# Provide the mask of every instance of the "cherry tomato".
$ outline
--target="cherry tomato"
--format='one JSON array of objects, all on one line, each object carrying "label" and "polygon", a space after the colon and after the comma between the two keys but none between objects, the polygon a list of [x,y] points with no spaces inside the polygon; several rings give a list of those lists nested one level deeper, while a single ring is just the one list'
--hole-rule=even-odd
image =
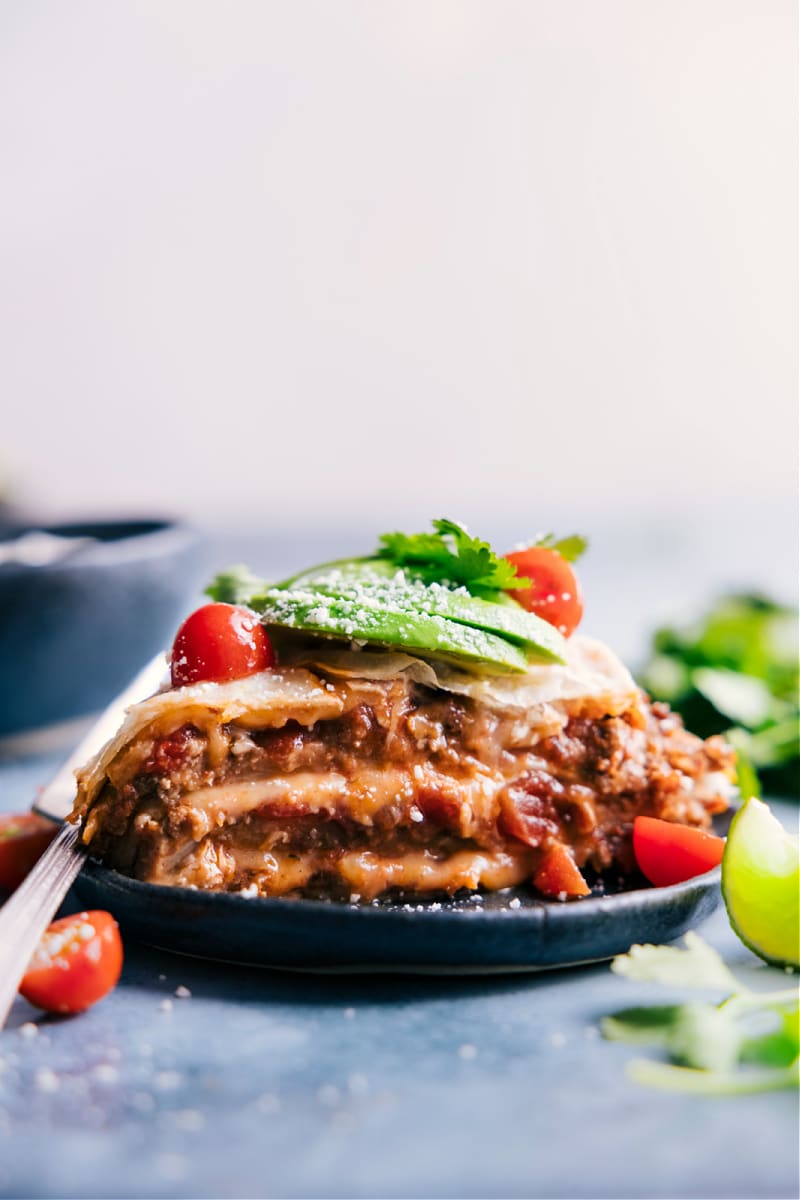
[{"label": "cherry tomato", "polygon": [[49,1012],[66,1014],[83,1011],[105,996],[116,984],[121,973],[123,957],[122,944],[116,920],[107,912],[91,911],[71,915],[52,923],[45,932],[18,989],[30,1003]]},{"label": "cherry tomato", "polygon": [[633,840],[634,854],[640,870],[654,886],[667,886],[678,883],[707,872],[721,862],[725,844],[724,839],[698,829],[650,817],[638,816],[634,820]]},{"label": "cherry tomato", "polygon": [[588,895],[590,890],[569,851],[564,845],[556,843],[547,850],[534,878],[534,887],[546,896],[557,897],[576,897]]},{"label": "cherry tomato", "polygon": [[516,568],[519,575],[532,580],[529,588],[512,590],[508,593],[526,609],[551,623],[565,636],[569,637],[579,624],[583,614],[583,601],[578,581],[570,563],[555,550],[539,545],[522,550],[513,552],[505,556]]},{"label": "cherry tomato", "polygon": [[0,888],[12,891],[20,884],[47,848],[59,830],[57,824],[31,812],[19,815],[0,815]]},{"label": "cherry tomato", "polygon": [[222,603],[211,603],[195,611],[184,622],[176,635],[171,654],[171,679],[174,687],[205,681],[221,681],[239,678],[273,667],[275,663],[274,649],[256,614],[245,608]]}]

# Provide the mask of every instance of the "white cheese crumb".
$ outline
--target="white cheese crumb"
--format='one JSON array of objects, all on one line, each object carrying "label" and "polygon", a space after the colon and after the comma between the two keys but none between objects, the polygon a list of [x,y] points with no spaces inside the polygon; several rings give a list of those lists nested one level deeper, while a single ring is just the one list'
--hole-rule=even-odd
[{"label": "white cheese crumb", "polygon": [[35,1087],[40,1091],[44,1093],[53,1093],[59,1090],[60,1082],[58,1076],[49,1068],[43,1067],[36,1071],[34,1078]]},{"label": "white cheese crumb", "polygon": [[119,1076],[118,1068],[109,1063],[99,1063],[92,1069],[91,1074],[92,1078],[102,1083],[111,1083],[116,1082]]},{"label": "white cheese crumb", "polygon": [[191,998],[192,994],[190,989],[183,985],[179,985],[175,990],[175,997],[182,999],[186,999]]},{"label": "white cheese crumb", "polygon": [[239,890],[238,894],[243,897],[249,899],[258,897],[259,893],[258,887],[256,883],[252,883],[244,888]]},{"label": "white cheese crumb", "polygon": [[160,1002],[159,1007],[160,1011],[164,1012],[168,1012],[172,1010],[173,1005],[173,1001],[169,998],[165,998]]},{"label": "white cheese crumb", "polygon": [[30,1039],[36,1037],[39,1033],[38,1025],[32,1022],[25,1022],[19,1029],[20,1036],[26,1039]]},{"label": "white cheese crumb", "polygon": [[521,902],[519,897],[513,897],[509,902],[508,907],[511,909],[516,910],[521,907]]},{"label": "white cheese crumb", "polygon": [[420,823],[424,820],[424,816],[421,810],[414,804],[409,810],[409,815],[411,820],[416,823]]},{"label": "white cheese crumb", "polygon": [[256,744],[247,734],[241,733],[236,735],[230,749],[231,755],[236,756],[244,755],[255,748]]}]

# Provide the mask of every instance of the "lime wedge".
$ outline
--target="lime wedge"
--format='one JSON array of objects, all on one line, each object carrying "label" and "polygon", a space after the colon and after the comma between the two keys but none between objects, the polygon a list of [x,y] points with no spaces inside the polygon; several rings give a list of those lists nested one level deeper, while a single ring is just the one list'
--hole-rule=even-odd
[{"label": "lime wedge", "polygon": [[722,862],[722,893],[732,927],[743,942],[764,960],[782,966],[800,967],[800,841],[785,831],[766,804],[755,798],[749,798],[732,821]]}]

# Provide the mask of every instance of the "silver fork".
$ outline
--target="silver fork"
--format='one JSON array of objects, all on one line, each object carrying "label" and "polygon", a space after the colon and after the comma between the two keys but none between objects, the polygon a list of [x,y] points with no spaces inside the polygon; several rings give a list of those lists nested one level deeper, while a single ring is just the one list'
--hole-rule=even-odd
[{"label": "silver fork", "polygon": [[[64,824],[48,849],[24,881],[0,910],[0,1031],[4,1025],[23,975],[41,936],[79,872],[86,858],[86,850],[79,844],[80,830],[78,825]],[[101,749],[117,730],[128,707],[156,691],[165,673],[165,655],[159,654],[144,667],[125,690],[113,700],[40,796],[34,808],[42,814],[56,821],[63,821],[71,810],[75,793],[74,771]]]}]

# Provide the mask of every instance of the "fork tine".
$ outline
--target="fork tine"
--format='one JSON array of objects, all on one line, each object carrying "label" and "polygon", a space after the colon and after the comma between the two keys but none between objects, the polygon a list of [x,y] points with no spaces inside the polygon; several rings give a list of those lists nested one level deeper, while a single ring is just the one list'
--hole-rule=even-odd
[{"label": "fork tine", "polygon": [[0,1031],[4,1025],[23,975],[40,938],[80,870],[86,858],[86,851],[79,845],[80,829],[77,825],[65,824],[32,871],[0,910]]},{"label": "fork tine", "polygon": [[[48,849],[21,885],[0,910],[0,1030],[2,1030],[20,981],[41,936],[86,860],[86,851],[79,842],[80,826],[65,823]],[[159,654],[144,666],[122,693],[116,697],[100,716],[80,744],[39,797],[35,809],[48,817],[61,820],[69,814],[75,794],[75,768],[99,752],[106,741],[116,733],[128,707],[153,693],[163,680],[166,658]]]}]

